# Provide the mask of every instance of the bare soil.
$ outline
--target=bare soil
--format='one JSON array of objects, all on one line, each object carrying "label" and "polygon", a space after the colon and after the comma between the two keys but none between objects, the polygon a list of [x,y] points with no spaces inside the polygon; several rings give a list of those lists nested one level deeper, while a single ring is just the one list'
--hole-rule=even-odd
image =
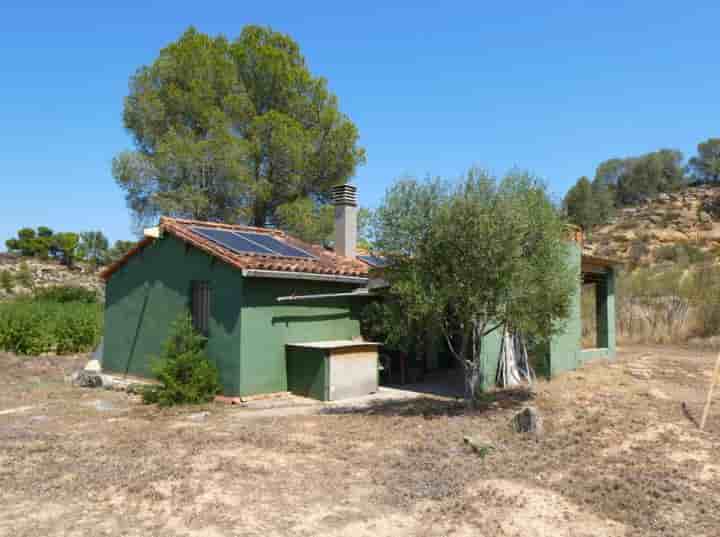
[{"label": "bare soil", "polygon": [[[715,355],[667,347],[626,347],[613,364],[602,360],[538,385],[534,393],[522,391],[493,393],[477,411],[467,411],[457,401],[427,396],[413,400],[379,401],[364,407],[319,407],[316,412],[263,415],[243,408],[220,405],[165,410],[147,406],[125,393],[73,388],[63,378],[87,358],[22,358],[0,354],[0,535],[255,536],[613,536],[656,535],[706,537],[720,536],[720,397],[715,401],[704,433],[696,428]],[[544,417],[545,434],[538,438],[511,432],[509,420],[525,404],[534,404]],[[466,434],[488,448],[477,452],[462,441]]]}]

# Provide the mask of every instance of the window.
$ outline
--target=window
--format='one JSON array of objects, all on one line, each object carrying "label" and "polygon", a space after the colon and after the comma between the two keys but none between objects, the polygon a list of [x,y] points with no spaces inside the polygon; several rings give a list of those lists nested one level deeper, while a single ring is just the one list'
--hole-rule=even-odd
[{"label": "window", "polygon": [[209,282],[205,281],[193,281],[191,293],[191,312],[194,328],[200,333],[207,337],[209,333],[210,303],[210,289]]}]

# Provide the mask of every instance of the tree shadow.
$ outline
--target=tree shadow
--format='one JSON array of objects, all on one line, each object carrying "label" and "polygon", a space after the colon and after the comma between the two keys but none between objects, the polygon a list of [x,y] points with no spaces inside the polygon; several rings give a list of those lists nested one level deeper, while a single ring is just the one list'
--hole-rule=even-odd
[{"label": "tree shadow", "polygon": [[439,417],[466,416],[478,416],[500,410],[518,408],[535,398],[535,393],[525,388],[516,388],[488,392],[483,394],[475,407],[469,407],[462,398],[452,400],[420,396],[413,398],[383,399],[374,400],[362,406],[355,404],[333,406],[324,408],[320,413],[328,415],[374,415],[390,417],[423,417],[430,419]]}]

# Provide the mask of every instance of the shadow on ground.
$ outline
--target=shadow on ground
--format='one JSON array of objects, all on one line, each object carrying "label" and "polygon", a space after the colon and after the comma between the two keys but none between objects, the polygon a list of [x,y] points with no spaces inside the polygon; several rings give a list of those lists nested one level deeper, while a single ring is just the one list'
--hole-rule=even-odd
[{"label": "shadow on ground", "polygon": [[374,401],[362,406],[353,405],[328,407],[321,410],[321,414],[338,415],[371,415],[394,416],[422,416],[428,418],[444,416],[478,415],[491,411],[519,407],[534,399],[534,393],[526,389],[520,388],[494,391],[483,395],[475,408],[468,407],[462,399],[452,400],[428,397],[421,397],[410,399],[394,399]]}]

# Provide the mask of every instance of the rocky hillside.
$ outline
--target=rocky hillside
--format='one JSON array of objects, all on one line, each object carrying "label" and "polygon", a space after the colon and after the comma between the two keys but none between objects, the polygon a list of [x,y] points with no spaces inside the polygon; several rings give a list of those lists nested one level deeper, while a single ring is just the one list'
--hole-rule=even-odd
[{"label": "rocky hillside", "polygon": [[720,187],[703,186],[688,188],[678,192],[658,195],[645,200],[636,206],[620,209],[610,222],[593,230],[586,239],[585,248],[587,253],[622,260],[634,265],[643,265],[657,262],[686,260],[692,263],[715,260],[720,252]]},{"label": "rocky hillside", "polygon": [[102,293],[104,286],[98,275],[98,271],[93,270],[86,266],[76,266],[72,270],[56,262],[16,257],[11,255],[0,253],[0,300],[19,295],[30,293],[32,288],[41,288],[56,285],[68,285],[92,289]]}]

